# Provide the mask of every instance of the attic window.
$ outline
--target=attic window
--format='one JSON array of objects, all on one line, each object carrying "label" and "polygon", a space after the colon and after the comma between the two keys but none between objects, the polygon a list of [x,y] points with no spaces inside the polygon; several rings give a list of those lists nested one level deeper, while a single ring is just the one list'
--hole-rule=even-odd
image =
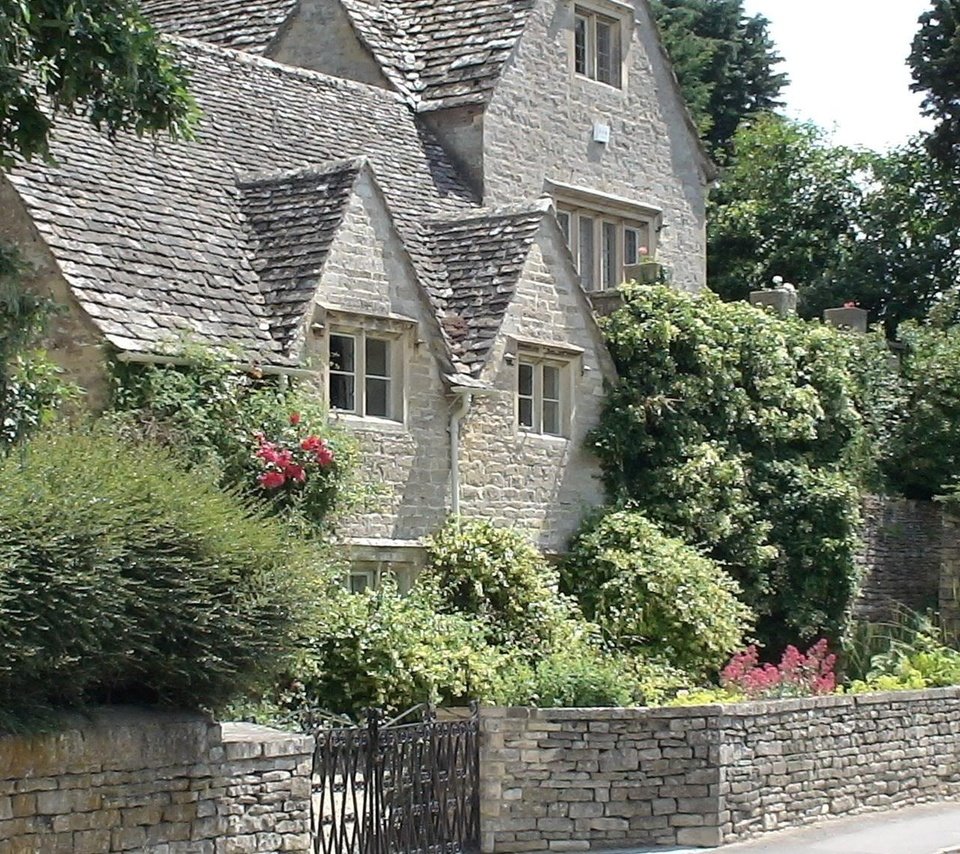
[{"label": "attic window", "polygon": [[576,6],[574,18],[574,70],[576,74],[617,88],[622,87],[622,42],[623,26],[621,20],[582,6]]}]

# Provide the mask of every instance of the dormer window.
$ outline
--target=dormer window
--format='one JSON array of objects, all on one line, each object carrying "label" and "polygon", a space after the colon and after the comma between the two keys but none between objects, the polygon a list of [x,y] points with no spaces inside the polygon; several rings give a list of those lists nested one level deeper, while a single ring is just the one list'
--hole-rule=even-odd
[{"label": "dormer window", "polygon": [[574,70],[577,74],[617,88],[622,86],[622,21],[583,6],[576,6],[574,20]]}]

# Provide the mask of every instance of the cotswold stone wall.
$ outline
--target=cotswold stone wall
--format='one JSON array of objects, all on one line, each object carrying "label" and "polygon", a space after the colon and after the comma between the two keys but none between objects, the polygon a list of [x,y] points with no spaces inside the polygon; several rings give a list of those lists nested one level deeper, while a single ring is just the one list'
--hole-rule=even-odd
[{"label": "cotswold stone wall", "polygon": [[862,590],[856,606],[856,615],[862,619],[881,620],[888,616],[897,603],[918,611],[937,607],[940,588],[942,552],[946,536],[954,532],[945,528],[941,506],[933,502],[867,496],[863,503],[864,522],[859,560],[865,572]]},{"label": "cotswold stone wall", "polygon": [[929,691],[669,709],[484,709],[481,757],[481,840],[483,852],[573,851],[652,844],[676,844],[708,847],[772,830],[801,825],[818,819],[960,796],[960,733],[955,725],[960,711],[960,688]]},{"label": "cotswold stone wall", "polygon": [[149,713],[130,710],[106,710],[87,718],[72,719],[55,734],[0,737],[0,850],[12,854],[42,852],[80,854],[133,851],[169,854],[238,854],[242,852],[310,852],[310,792],[313,740],[254,726],[235,724],[217,725],[197,716]]}]

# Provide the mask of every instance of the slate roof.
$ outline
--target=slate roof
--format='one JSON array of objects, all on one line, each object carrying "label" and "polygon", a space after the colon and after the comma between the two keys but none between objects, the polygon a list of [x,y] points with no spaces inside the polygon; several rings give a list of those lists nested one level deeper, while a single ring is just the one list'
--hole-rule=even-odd
[{"label": "slate roof", "polygon": [[209,43],[259,54],[264,54],[298,4],[299,0],[140,0],[141,11],[158,29],[168,33],[201,40]]},{"label": "slate roof", "polygon": [[[525,25],[536,0],[340,0],[358,36],[381,67],[385,75],[414,108],[421,111],[484,103],[492,94],[500,73]],[[146,16],[162,31],[259,54],[267,53],[298,4],[298,0],[143,0],[141,6]]]},{"label": "slate roof", "polygon": [[295,364],[293,334],[307,306],[360,168],[372,170],[448,344],[451,370],[465,378],[478,375],[493,333],[498,328],[542,211],[506,214],[484,212],[440,146],[395,92],[288,67],[232,50],[175,40],[203,115],[195,142],[151,141],[121,134],[113,143],[80,117],[58,116],[51,149],[57,164],[20,164],[9,176],[81,305],[115,348],[140,353],[168,353],[184,337],[198,338],[212,345],[238,345],[248,355],[273,364]]},{"label": "slate roof", "polygon": [[241,206],[253,245],[253,267],[259,278],[273,337],[285,345],[292,345],[296,328],[302,320],[313,296],[328,252],[344,215],[355,182],[364,160],[354,159],[318,168],[307,168],[280,175],[272,175],[239,182]]},{"label": "slate roof", "polygon": [[392,83],[421,111],[484,103],[491,96],[502,69],[523,29],[536,0],[341,0],[361,40],[370,50]]},{"label": "slate roof", "polygon": [[442,309],[441,322],[457,361],[476,376],[485,362],[511,300],[535,235],[543,220],[546,211],[539,209],[523,209],[515,211],[493,212],[473,217],[428,223],[430,246],[444,271],[447,288],[440,301]]}]

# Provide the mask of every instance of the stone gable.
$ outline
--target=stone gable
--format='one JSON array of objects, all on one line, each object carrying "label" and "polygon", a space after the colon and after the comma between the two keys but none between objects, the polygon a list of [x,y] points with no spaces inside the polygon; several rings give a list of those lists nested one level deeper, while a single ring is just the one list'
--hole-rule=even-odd
[{"label": "stone gable", "polygon": [[[590,262],[610,285],[643,239],[672,270],[677,284],[694,290],[704,285],[704,199],[712,168],[703,155],[659,41],[646,0],[447,0],[223,0],[145,0],[145,12],[173,40],[203,114],[195,141],[107,139],[76,117],[58,116],[52,164],[19,165],[2,189],[20,215],[12,234],[35,245],[41,263],[37,281],[72,308],[53,340],[54,354],[87,386],[103,385],[103,347],[149,359],[173,353],[185,337],[234,348],[277,371],[310,371],[337,424],[356,433],[365,454],[365,477],[376,489],[371,504],[343,521],[342,534],[370,562],[404,563],[453,509],[523,528],[547,551],[562,551],[585,510],[603,501],[597,466],[584,445],[614,373],[586,295],[577,270],[588,256],[571,229],[597,228]],[[620,16],[626,49],[620,89],[574,72],[574,14],[590,17]]]}]

